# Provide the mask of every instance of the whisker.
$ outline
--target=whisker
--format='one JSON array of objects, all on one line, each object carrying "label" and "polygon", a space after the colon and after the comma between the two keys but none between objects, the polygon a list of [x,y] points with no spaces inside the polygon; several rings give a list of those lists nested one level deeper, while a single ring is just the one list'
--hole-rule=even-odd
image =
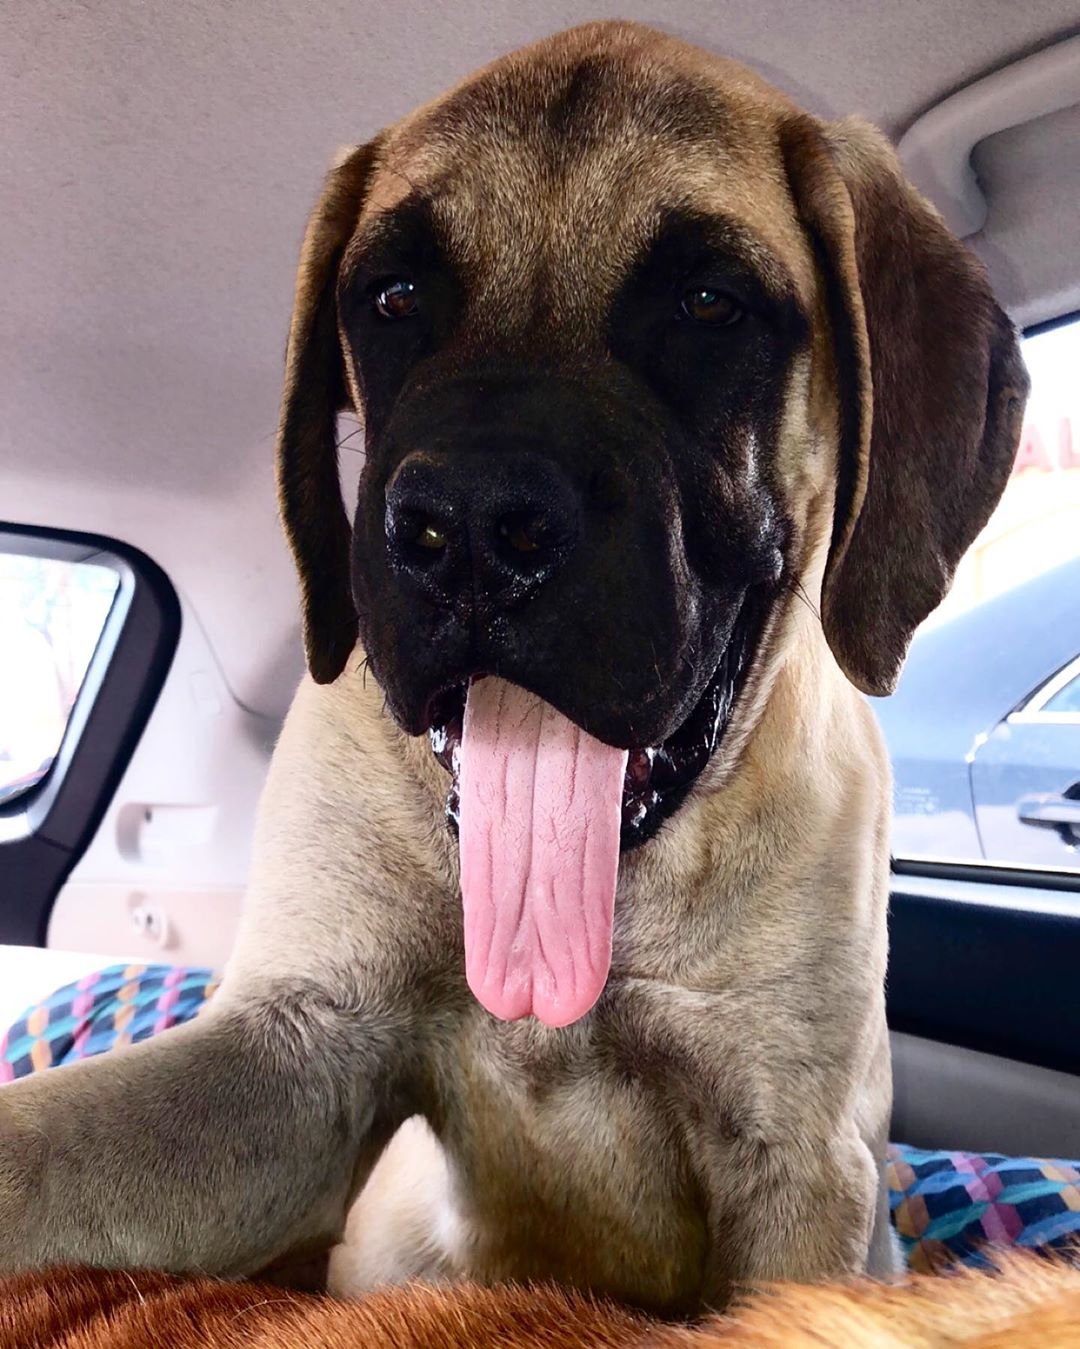
[{"label": "whisker", "polygon": [[362,433],[365,428],[361,425],[336,442],[336,447],[338,450],[347,449],[351,452],[363,454],[365,451],[361,448],[349,445],[348,442],[358,435]]},{"label": "whisker", "polygon": [[801,581],[794,579],[790,585],[790,591],[796,598],[802,602],[820,624],[822,621],[820,611],[807,594]]}]

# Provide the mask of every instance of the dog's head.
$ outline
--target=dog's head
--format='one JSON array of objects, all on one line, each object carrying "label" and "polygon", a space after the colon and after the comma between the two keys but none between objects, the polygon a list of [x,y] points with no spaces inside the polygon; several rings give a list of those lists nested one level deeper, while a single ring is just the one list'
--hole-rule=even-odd
[{"label": "dog's head", "polygon": [[[913,630],[946,593],[957,561],[985,522],[1009,476],[1027,387],[1013,329],[995,304],[981,268],[905,181],[886,142],[862,123],[821,124],[746,70],[633,24],[594,24],[505,58],[352,154],[333,172],[308,229],[297,291],[280,439],[283,514],[303,582],[308,665],[317,682],[336,680],[359,637],[393,715],[408,733],[454,732],[467,680],[492,673],[532,691],[601,741],[629,750],[622,842],[645,838],[681,799],[739,711],[739,694],[799,586],[820,612],[826,640],[850,681],[874,695],[892,689]],[[347,406],[363,417],[367,456],[352,527],[339,501],[335,416]]]}]

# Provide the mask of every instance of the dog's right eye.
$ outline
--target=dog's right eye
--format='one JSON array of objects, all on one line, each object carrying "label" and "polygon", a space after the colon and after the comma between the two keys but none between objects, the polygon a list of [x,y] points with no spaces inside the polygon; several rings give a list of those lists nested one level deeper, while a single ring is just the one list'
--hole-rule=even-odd
[{"label": "dog's right eye", "polygon": [[417,297],[417,286],[411,281],[401,278],[377,285],[373,297],[373,304],[376,311],[381,317],[388,319],[400,319],[412,317],[419,312]]},{"label": "dog's right eye", "polygon": [[705,325],[721,327],[729,327],[739,322],[744,314],[743,308],[730,296],[720,291],[709,288],[701,288],[689,292],[682,298],[679,309],[679,316]]}]

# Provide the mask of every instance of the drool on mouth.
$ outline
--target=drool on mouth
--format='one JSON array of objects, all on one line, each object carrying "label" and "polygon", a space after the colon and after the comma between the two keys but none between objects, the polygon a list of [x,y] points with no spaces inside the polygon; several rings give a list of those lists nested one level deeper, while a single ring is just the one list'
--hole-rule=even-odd
[{"label": "drool on mouth", "polygon": [[[659,745],[630,748],[623,785],[620,845],[624,853],[650,840],[679,806],[720,745],[747,671],[761,624],[743,608],[720,663],[693,711],[677,730]],[[434,756],[451,776],[445,809],[448,826],[456,835],[460,825],[460,755],[466,700],[470,681],[463,681],[442,692],[433,702],[429,737]]]}]

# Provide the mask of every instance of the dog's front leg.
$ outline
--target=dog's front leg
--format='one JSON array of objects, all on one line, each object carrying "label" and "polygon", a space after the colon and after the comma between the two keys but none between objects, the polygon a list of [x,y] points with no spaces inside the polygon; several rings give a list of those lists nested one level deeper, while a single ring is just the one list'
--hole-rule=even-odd
[{"label": "dog's front leg", "polygon": [[777,1281],[816,1282],[865,1273],[882,1177],[869,1148],[852,1127],[852,1131],[827,1138],[770,1142],[741,1138],[729,1162],[723,1200],[714,1215],[713,1245],[716,1263],[709,1300],[723,1306],[736,1290]]},{"label": "dog's front leg", "polygon": [[57,1262],[160,1267],[235,1276],[255,1272],[293,1251],[316,1249],[337,1239],[353,1189],[392,1129],[389,1078],[377,1028],[366,1035],[363,1016],[356,1008],[347,1017],[309,992],[267,989],[259,999],[225,999],[225,989],[200,1018],[148,1042],[67,1067],[43,1072],[0,1089],[0,1272]]}]

